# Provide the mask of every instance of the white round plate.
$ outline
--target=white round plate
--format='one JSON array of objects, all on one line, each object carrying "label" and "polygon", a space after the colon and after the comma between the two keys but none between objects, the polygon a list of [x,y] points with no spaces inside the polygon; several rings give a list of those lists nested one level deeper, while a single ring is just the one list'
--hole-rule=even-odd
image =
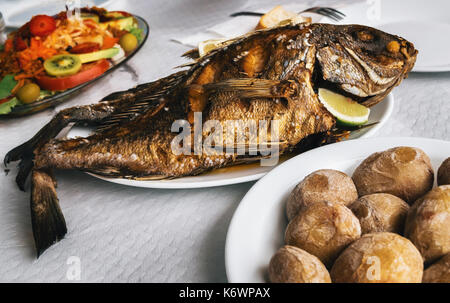
[{"label": "white round plate", "polygon": [[[435,0],[431,1],[415,0],[381,0],[377,1],[362,1],[364,2],[337,8],[347,16],[338,24],[361,24],[377,28],[386,32],[400,36],[413,43],[419,51],[416,63],[413,69],[414,72],[439,72],[450,71],[450,34],[450,20],[447,15],[450,10],[450,1],[446,0]],[[322,18],[321,22],[337,23],[326,18]]]},{"label": "white round plate", "polygon": [[285,212],[285,202],[290,192],[305,176],[319,169],[335,169],[346,173],[351,176],[354,170],[362,161],[372,153],[398,146],[408,146],[420,148],[430,157],[432,164],[436,171],[439,166],[450,154],[450,142],[434,139],[399,137],[401,138],[390,137],[392,138],[376,138],[346,141],[318,148],[299,155],[282,164],[273,170],[254,185],[244,197],[233,215],[227,234],[225,250],[225,262],[228,281],[233,283],[244,282],[267,282],[266,273],[271,256],[284,244],[284,233],[287,223]]},{"label": "white round plate", "polygon": [[[186,177],[170,180],[160,180],[142,181],[119,178],[111,178],[90,174],[96,177],[111,182],[135,187],[154,188],[198,188],[220,186],[241,183],[258,180],[270,171],[274,167],[261,166],[257,163],[240,165],[232,167],[218,169],[207,173],[196,176]],[[348,139],[366,138],[371,136],[381,127],[385,124],[392,112],[394,104],[394,98],[391,92],[383,101],[371,108],[371,112],[369,118],[369,123],[379,121],[379,123],[371,127],[352,132]],[[80,136],[84,137],[89,135],[91,129],[77,126],[70,129],[66,136],[70,138]],[[284,159],[280,159],[281,164]]]}]

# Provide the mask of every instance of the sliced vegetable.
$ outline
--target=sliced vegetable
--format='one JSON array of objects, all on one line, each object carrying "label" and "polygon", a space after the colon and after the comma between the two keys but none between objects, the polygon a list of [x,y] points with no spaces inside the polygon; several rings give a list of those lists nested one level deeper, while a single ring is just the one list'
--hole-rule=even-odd
[{"label": "sliced vegetable", "polygon": [[6,98],[10,96],[12,91],[17,84],[17,82],[14,78],[14,75],[7,75],[3,77],[3,78],[0,82],[0,99],[2,99]]},{"label": "sliced vegetable", "polygon": [[320,101],[333,116],[335,116],[340,124],[346,126],[355,126],[362,125],[368,122],[368,118],[370,113],[370,109],[360,104],[353,100],[342,95],[336,93],[327,89],[319,88],[318,95]]},{"label": "sliced vegetable", "polygon": [[105,14],[105,17],[115,19],[123,18],[131,16],[131,14],[127,12],[121,11],[110,11]]},{"label": "sliced vegetable", "polygon": [[44,61],[44,66],[45,70],[49,75],[56,76],[67,76],[72,75],[78,72],[81,68],[82,62],[78,55],[65,54],[61,55],[57,55],[50,58]]},{"label": "sliced vegetable", "polygon": [[106,59],[111,58],[118,54],[120,49],[112,47],[114,48],[111,48],[97,51],[90,53],[82,54],[78,55],[78,56],[82,63],[84,63],[96,61],[102,59]]},{"label": "sliced vegetable", "polygon": [[134,17],[130,16],[131,17],[122,18],[109,21],[100,23],[100,27],[101,27],[106,30],[108,27],[109,26],[121,30],[126,30],[127,28],[131,28],[136,26],[136,21]]},{"label": "sliced vegetable", "polygon": [[133,34],[129,33],[127,33],[120,38],[119,43],[126,53],[128,53],[132,51],[136,48],[138,44],[138,40]]},{"label": "sliced vegetable", "polygon": [[34,83],[30,83],[26,84],[18,90],[16,95],[19,100],[23,103],[28,104],[33,102],[37,100],[40,96],[40,87]]},{"label": "sliced vegetable", "polygon": [[71,48],[70,51],[71,53],[76,54],[90,53],[91,52],[98,51],[100,48],[100,44],[93,42],[84,42],[86,43],[79,44]]},{"label": "sliced vegetable", "polygon": [[31,20],[29,25],[30,31],[30,33],[34,36],[44,37],[52,33],[56,28],[56,23],[55,19],[47,15],[35,15]]},{"label": "sliced vegetable", "polygon": [[57,91],[69,89],[88,81],[94,79],[104,73],[109,68],[110,64],[107,60],[104,59],[92,64],[83,65],[82,70],[75,74],[70,76],[57,78],[48,76],[41,76],[36,79],[40,87],[52,91]]},{"label": "sliced vegetable", "polygon": [[199,56],[202,57],[211,51],[221,46],[228,39],[221,38],[223,39],[211,39],[203,41],[198,44]]}]

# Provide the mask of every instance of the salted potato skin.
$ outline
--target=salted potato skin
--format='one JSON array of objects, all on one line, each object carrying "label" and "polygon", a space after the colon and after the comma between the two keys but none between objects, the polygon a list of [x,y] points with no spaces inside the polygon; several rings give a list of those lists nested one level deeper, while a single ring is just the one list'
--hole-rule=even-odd
[{"label": "salted potato skin", "polygon": [[437,179],[438,186],[439,185],[450,185],[450,157],[449,157],[442,163],[438,170]]},{"label": "salted potato skin", "polygon": [[349,204],[358,198],[358,194],[352,179],[344,173],[336,170],[328,169],[323,169],[314,172],[305,177],[294,189],[289,196],[286,207],[286,213],[289,220],[292,220],[302,207],[311,203],[324,201],[340,203],[347,205]]},{"label": "salted potato skin", "polygon": [[399,198],[390,194],[380,193],[363,196],[353,202],[349,207],[358,219],[360,223],[362,234],[377,232],[392,232],[402,234],[404,230],[404,225],[409,208],[409,206],[406,202]]},{"label": "salted potato skin", "polygon": [[422,283],[450,283],[450,253],[446,254],[446,255],[430,266],[424,271]]},{"label": "salted potato skin", "polygon": [[271,283],[331,283],[331,279],[328,271],[318,258],[299,248],[286,245],[279,249],[271,259],[269,266],[269,278]]},{"label": "salted potato skin", "polygon": [[416,201],[409,210],[405,225],[405,236],[409,238],[419,250],[427,263],[431,262],[450,252],[450,185],[443,185],[435,188],[424,196]]},{"label": "salted potato skin", "polygon": [[417,248],[407,239],[397,234],[386,232],[378,232],[364,235],[345,249],[335,262],[330,273],[333,282],[338,283],[421,283],[423,274],[423,260]]},{"label": "salted potato skin", "polygon": [[388,193],[396,196],[411,204],[417,199],[425,194],[432,188],[434,180],[434,172],[429,158],[421,149],[410,147],[396,147],[382,152],[378,152],[371,155],[362,162],[355,170],[352,177],[358,191],[359,196],[362,196],[374,193]]},{"label": "salted potato skin", "polygon": [[339,203],[317,202],[304,207],[300,212],[288,225],[285,234],[285,240],[286,244],[298,247],[316,256],[328,267],[330,267],[341,251],[348,245],[360,237],[361,231],[359,221],[347,207]]}]

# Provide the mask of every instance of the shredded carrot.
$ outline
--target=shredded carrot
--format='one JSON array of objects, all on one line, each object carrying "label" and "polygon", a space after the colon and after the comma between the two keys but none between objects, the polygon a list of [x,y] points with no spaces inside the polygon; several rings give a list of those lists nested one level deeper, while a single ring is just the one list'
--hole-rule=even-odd
[{"label": "shredded carrot", "polygon": [[25,81],[24,79],[20,79],[16,85],[11,91],[11,95],[15,95],[18,90],[24,85]]},{"label": "shredded carrot", "polygon": [[102,49],[106,49],[111,48],[120,40],[117,38],[111,37],[107,35],[106,34],[103,38],[103,42]]},{"label": "shredded carrot", "polygon": [[20,74],[15,76],[14,79],[18,81],[22,79],[32,78],[41,73],[44,71],[44,68],[42,67],[36,70],[31,73],[27,74]]},{"label": "shredded carrot", "polygon": [[11,34],[5,42],[4,48],[0,55],[0,78],[7,74],[15,74],[14,78],[18,82],[14,89],[16,91],[24,85],[45,72],[43,65],[44,60],[48,59],[58,54],[63,54],[68,52],[72,48],[80,44],[88,42],[98,43],[104,49],[113,47],[119,40],[119,36],[116,31],[112,32],[114,29],[110,27],[106,28],[102,25],[90,19],[69,19],[65,18],[56,18],[56,29],[50,34],[44,37],[36,37],[24,36],[27,46],[24,50],[18,51],[14,45],[14,35],[23,34],[20,30],[16,33]]},{"label": "shredded carrot", "polygon": [[19,61],[22,68],[26,74],[30,73],[32,66],[33,61],[37,60],[38,58],[47,59],[53,56],[57,53],[57,50],[50,48],[45,47],[40,39],[33,37],[30,41],[30,46],[26,49],[20,52],[19,53]]},{"label": "shredded carrot", "polygon": [[11,91],[11,95],[15,95],[20,88],[24,85],[25,81],[26,80],[22,79],[18,81],[16,85]]}]

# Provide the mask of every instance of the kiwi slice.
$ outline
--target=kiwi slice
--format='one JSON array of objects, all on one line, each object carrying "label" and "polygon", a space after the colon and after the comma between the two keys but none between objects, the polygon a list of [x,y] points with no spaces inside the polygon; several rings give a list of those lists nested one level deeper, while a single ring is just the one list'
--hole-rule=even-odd
[{"label": "kiwi slice", "polygon": [[80,70],[82,63],[78,55],[64,54],[61,55],[57,55],[50,58],[44,61],[44,67],[47,73],[52,76],[66,76],[71,75],[76,73]]}]

